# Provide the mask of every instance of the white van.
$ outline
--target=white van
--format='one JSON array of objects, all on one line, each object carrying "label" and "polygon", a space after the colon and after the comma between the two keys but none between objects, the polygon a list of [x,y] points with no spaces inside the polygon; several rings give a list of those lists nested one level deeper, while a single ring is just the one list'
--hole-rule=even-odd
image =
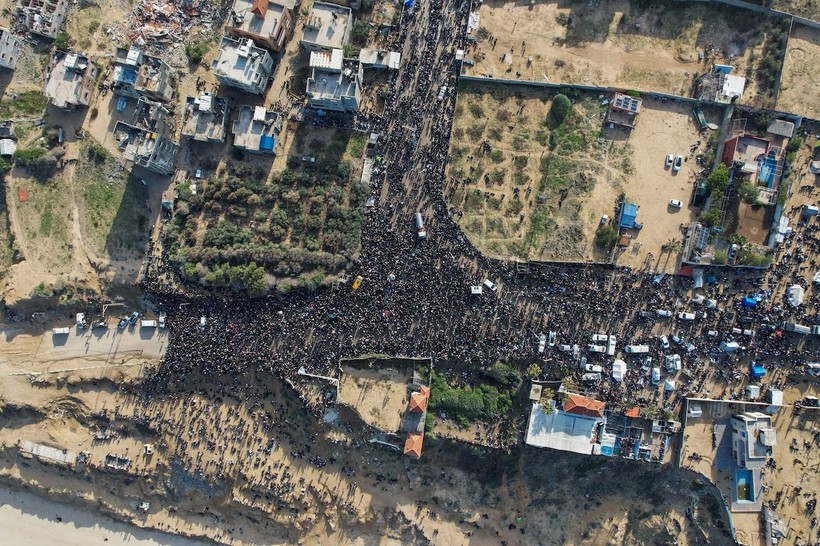
[{"label": "white van", "polygon": [[53,328],[53,335],[67,335],[70,333],[70,329],[67,327],[55,327],[57,328]]},{"label": "white van", "polygon": [[425,229],[423,218],[421,213],[417,212],[415,216],[415,223],[417,230],[417,235],[419,239],[425,239],[427,236],[426,227]]},{"label": "white van", "polygon": [[605,334],[593,334],[592,337],[592,341],[593,343],[600,342],[607,342],[609,337]]},{"label": "white van", "polygon": [[649,352],[649,345],[627,345],[625,348],[625,352],[629,354],[645,354]]},{"label": "white van", "polygon": [[544,353],[546,346],[546,344],[547,340],[545,335],[544,334],[540,334],[539,339],[538,350],[538,354],[540,354]]},{"label": "white van", "polygon": [[582,375],[581,380],[584,383],[599,383],[602,377],[600,373],[586,373]]},{"label": "white van", "polygon": [[156,328],[157,326],[157,321],[153,320],[141,320],[140,323],[140,327],[143,328]]},{"label": "white van", "polygon": [[497,287],[493,282],[486,278],[483,282],[483,286],[492,291],[492,292],[496,292],[497,291]]},{"label": "white van", "polygon": [[672,316],[672,312],[668,310],[662,309],[657,309],[656,312],[657,316],[662,317],[670,317]]},{"label": "white van", "polygon": [[613,356],[615,355],[616,343],[616,336],[612,335],[609,335],[607,343],[607,355],[609,356]]},{"label": "white van", "polygon": [[158,324],[159,328],[165,328],[166,326],[166,318],[167,316],[165,311],[159,313],[159,320]]},{"label": "white van", "polygon": [[660,379],[660,368],[658,367],[653,367],[651,370],[651,382],[653,385],[657,385],[659,383]]},{"label": "white van", "polygon": [[587,372],[598,373],[602,373],[603,369],[600,365],[587,364],[584,369]]},{"label": "white van", "polygon": [[606,347],[602,345],[589,344],[587,349],[591,352],[596,353],[606,353]]},{"label": "white van", "polygon": [[690,321],[695,320],[695,314],[690,312],[680,312],[676,315],[679,320],[683,320]]}]

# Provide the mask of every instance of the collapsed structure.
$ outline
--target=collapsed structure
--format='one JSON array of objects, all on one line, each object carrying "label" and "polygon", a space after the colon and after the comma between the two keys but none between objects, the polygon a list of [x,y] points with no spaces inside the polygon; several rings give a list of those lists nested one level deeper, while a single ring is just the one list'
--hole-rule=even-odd
[{"label": "collapsed structure", "polygon": [[116,139],[125,159],[156,173],[163,175],[169,175],[174,172],[180,147],[172,140],[174,132],[173,116],[161,103],[142,97],[138,100],[132,123],[118,121],[114,129]]},{"label": "collapsed structure", "polygon": [[113,61],[114,65],[111,88],[114,94],[131,98],[147,97],[153,100],[168,102],[173,99],[174,91],[172,83],[173,71],[170,66],[159,58],[145,54],[140,47],[133,46],[129,49],[117,48]]},{"label": "collapsed structure", "polygon": [[189,138],[196,141],[221,143],[225,142],[228,113],[228,99],[206,93],[197,97],[187,97],[182,128],[182,136]]},{"label": "collapsed structure", "polygon": [[16,23],[30,33],[50,39],[55,39],[60,31],[65,20],[70,5],[68,0],[18,0],[15,9]]},{"label": "collapsed structure", "polygon": [[44,94],[50,103],[56,107],[71,111],[89,104],[98,72],[97,68],[86,56],[76,53],[67,53],[60,51],[56,51],[46,70],[45,79]]}]

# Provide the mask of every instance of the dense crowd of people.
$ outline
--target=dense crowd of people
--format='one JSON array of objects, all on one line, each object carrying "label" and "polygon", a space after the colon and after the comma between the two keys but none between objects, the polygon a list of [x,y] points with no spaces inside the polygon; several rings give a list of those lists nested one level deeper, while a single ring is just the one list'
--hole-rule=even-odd
[{"label": "dense crowd of people", "polygon": [[[737,383],[748,371],[746,355],[798,373],[807,360],[818,359],[818,340],[784,334],[780,327],[783,320],[819,325],[816,294],[797,308],[784,304],[786,286],[806,283],[806,272],[814,272],[820,238],[816,221],[801,220],[779,251],[775,265],[767,272],[731,273],[715,270],[716,279],[699,292],[715,306],[690,301],[691,281],[671,276],[660,281],[650,274],[600,266],[531,265],[519,270],[516,264],[486,258],[465,237],[452,217],[443,192],[459,69],[455,51],[464,47],[469,5],[434,0],[414,11],[405,11],[400,29],[386,38],[385,47],[402,51],[402,66],[390,84],[384,113],[354,122],[380,135],[373,156],[378,158],[371,182],[376,205],[368,210],[363,227],[360,256],[350,269],[350,278],[363,277],[361,288],[353,291],[349,283],[316,292],[295,290],[283,296],[255,299],[224,293],[196,296],[170,287],[167,255],[143,283],[167,314],[173,336],[162,364],[150,378],[154,390],[173,389],[193,372],[207,375],[240,395],[249,388],[247,371],[270,373],[295,382],[298,370],[336,377],[340,357],[375,353],[431,357],[438,369],[457,383],[477,380],[470,371],[498,360],[538,362],[543,378],[570,375],[579,380],[584,371],[578,359],[558,350],[558,345],[578,345],[585,350],[591,333],[616,334],[620,345],[645,343],[651,346],[650,356],[658,366],[667,354],[680,353],[687,380],[669,396],[650,384],[646,360],[631,360],[624,380],[616,382],[606,375],[596,388],[605,401],[641,401],[672,409],[681,396],[703,389],[711,377]],[[699,320],[663,319],[666,331],[682,340],[666,350],[657,343],[657,309],[703,311]],[[541,354],[538,349],[540,335],[555,330],[558,344]],[[718,341],[736,339],[743,347],[734,353],[716,353]],[[412,219],[421,212],[429,235],[419,238]],[[481,286],[486,278],[499,288],[472,295],[470,286]],[[610,366],[612,358],[589,354],[586,362]],[[753,337],[733,334],[734,327],[756,330]],[[740,306],[742,296],[755,296],[754,308]]]}]

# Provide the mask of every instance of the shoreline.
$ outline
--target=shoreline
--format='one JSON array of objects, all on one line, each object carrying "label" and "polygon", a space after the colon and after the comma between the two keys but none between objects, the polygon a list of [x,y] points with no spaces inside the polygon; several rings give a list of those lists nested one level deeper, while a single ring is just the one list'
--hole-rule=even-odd
[{"label": "shoreline", "polygon": [[210,541],[194,539],[149,528],[144,528],[118,520],[89,509],[60,503],[23,488],[13,489],[6,484],[0,484],[0,524],[9,543],[18,546],[39,546],[57,540],[61,546],[84,546],[101,543],[113,545],[152,546],[203,546],[215,544]]}]

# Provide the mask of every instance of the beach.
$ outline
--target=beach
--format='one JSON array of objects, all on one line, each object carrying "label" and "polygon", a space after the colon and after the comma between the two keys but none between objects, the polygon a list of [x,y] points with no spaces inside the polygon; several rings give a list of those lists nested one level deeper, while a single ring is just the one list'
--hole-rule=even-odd
[{"label": "beach", "polygon": [[60,504],[37,496],[31,493],[0,488],[0,526],[3,530],[5,544],[17,546],[39,546],[57,541],[62,546],[87,546],[101,544],[114,546],[127,544],[133,546],[201,546],[212,543],[193,540],[156,531],[142,529],[129,525],[77,508]]}]

